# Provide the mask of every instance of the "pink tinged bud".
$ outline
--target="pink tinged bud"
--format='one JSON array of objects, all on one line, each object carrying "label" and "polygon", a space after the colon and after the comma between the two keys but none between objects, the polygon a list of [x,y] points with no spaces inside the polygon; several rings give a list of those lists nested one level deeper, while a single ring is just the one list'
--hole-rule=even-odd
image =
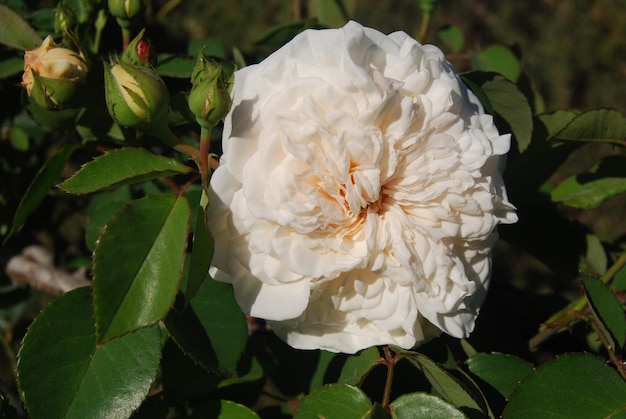
[{"label": "pink tinged bud", "polygon": [[121,59],[123,62],[139,66],[147,66],[156,67],[156,53],[149,41],[144,38],[145,29],[142,29],[139,33],[129,44],[124,50]]},{"label": "pink tinged bud", "polygon": [[61,109],[71,106],[77,98],[86,82],[87,70],[87,65],[84,59],[74,51],[61,47],[55,43],[51,36],[48,36],[38,48],[25,52],[24,63],[24,71],[21,85],[25,87],[29,96],[41,106],[50,109]]}]

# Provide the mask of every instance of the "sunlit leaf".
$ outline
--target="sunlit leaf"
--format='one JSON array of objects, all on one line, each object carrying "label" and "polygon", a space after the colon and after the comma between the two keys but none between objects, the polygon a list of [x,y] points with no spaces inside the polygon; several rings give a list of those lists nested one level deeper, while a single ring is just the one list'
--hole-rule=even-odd
[{"label": "sunlit leaf", "polygon": [[91,289],[87,287],[77,289],[57,299],[36,318],[25,337],[19,356],[18,375],[25,402],[31,417],[48,419],[65,418],[127,417],[143,402],[156,375],[161,353],[161,335],[158,327],[144,328],[97,346],[92,308]]},{"label": "sunlit leaf", "polygon": [[357,354],[348,357],[342,369],[338,382],[355,385],[359,385],[368,373],[379,364],[380,355],[376,347],[370,347]]},{"label": "sunlit leaf", "polygon": [[521,380],[533,371],[533,365],[530,363],[512,355],[499,353],[479,353],[465,361],[470,371],[485,382],[489,384],[504,397],[508,397]]},{"label": "sunlit leaf", "polygon": [[409,393],[401,396],[395,400],[390,405],[393,419],[412,419],[417,418],[440,419],[449,419],[466,418],[465,414],[457,409],[452,405],[438,397],[427,393]]},{"label": "sunlit leaf", "polygon": [[501,45],[494,45],[480,52],[476,60],[478,69],[485,71],[494,71],[501,74],[508,79],[514,82],[517,81],[521,73],[521,66],[519,60],[511,50]]},{"label": "sunlit leaf", "polygon": [[603,178],[587,181],[583,181],[585,175],[575,175],[567,178],[558,185],[551,193],[551,199],[555,202],[561,202],[569,206],[587,210],[594,209],[608,199],[626,192],[626,178],[619,177],[615,178]]},{"label": "sunlit leaf", "polygon": [[443,43],[449,47],[452,52],[457,53],[461,51],[464,45],[464,37],[462,32],[458,26],[452,25],[448,25],[437,32],[438,37]]},{"label": "sunlit leaf", "polygon": [[42,39],[36,31],[17,13],[4,5],[0,4],[0,43],[15,49],[29,50],[41,45]]},{"label": "sunlit leaf", "polygon": [[372,406],[368,396],[358,388],[347,384],[330,384],[314,390],[302,400],[294,417],[296,419],[306,419],[323,417],[337,419],[349,419],[360,418],[369,412]]},{"label": "sunlit leaf", "polygon": [[525,379],[512,394],[502,416],[505,419],[546,418],[550,417],[567,418],[591,418],[624,417],[626,406],[626,383],[615,370],[610,367],[603,361],[590,354],[569,354],[561,357],[540,367]]},{"label": "sunlit leaf", "polygon": [[405,352],[407,359],[422,370],[427,379],[431,384],[438,395],[448,402],[459,408],[465,408],[481,412],[485,409],[471,395],[472,390],[466,387],[458,380],[446,370],[427,357],[421,354],[413,352]]},{"label": "sunlit leaf", "polygon": [[78,194],[90,193],[101,190],[173,175],[188,173],[192,169],[177,160],[153,154],[144,149],[127,147],[110,151],[85,164],[78,172],[58,186],[69,193]]},{"label": "sunlit leaf", "polygon": [[190,214],[190,209],[186,198],[163,194],[161,195],[150,195],[132,202],[122,209],[108,225],[101,237],[94,253],[93,288],[98,340],[102,342],[144,326],[150,325],[164,318],[172,305],[180,283],[186,246]]},{"label": "sunlit leaf", "polygon": [[598,109],[581,113],[574,118],[561,130],[553,134],[553,138],[560,140],[613,143],[620,145],[624,145],[626,140],[626,120],[620,112],[614,109]]},{"label": "sunlit leaf", "polygon": [[219,419],[257,419],[259,418],[258,414],[243,405],[227,400],[213,400],[199,407],[190,417],[192,419],[202,419],[206,418]]},{"label": "sunlit leaf", "polygon": [[[478,95],[488,112],[493,112],[507,124],[516,140],[518,149],[521,153],[526,150],[530,143],[533,129],[532,111],[526,98],[520,91],[516,85],[501,75],[494,73],[476,71],[463,74],[463,79],[474,92]],[[483,99],[486,98],[487,104]]]},{"label": "sunlit leaf", "polygon": [[601,322],[606,330],[610,333],[610,337],[616,345],[616,352],[620,353],[626,342],[626,317],[622,306],[613,292],[603,283],[599,279],[583,274],[582,280],[587,298],[594,313]]},{"label": "sunlit leaf", "polygon": [[26,220],[38,207],[50,189],[58,180],[58,178],[69,158],[76,148],[76,145],[67,145],[58,152],[46,160],[44,164],[35,176],[22,199],[15,213],[12,226],[8,236],[10,236],[19,230],[23,225]]},{"label": "sunlit leaf", "polygon": [[321,24],[331,27],[342,27],[353,15],[356,9],[357,0],[310,0],[307,2],[308,6],[308,15],[317,18]]},{"label": "sunlit leaf", "polygon": [[106,224],[113,216],[118,211],[127,203],[131,200],[130,188],[127,185],[113,190],[108,190],[97,193],[92,196],[87,209],[87,222],[85,226],[85,241],[89,250],[93,251],[96,247],[96,243]]}]

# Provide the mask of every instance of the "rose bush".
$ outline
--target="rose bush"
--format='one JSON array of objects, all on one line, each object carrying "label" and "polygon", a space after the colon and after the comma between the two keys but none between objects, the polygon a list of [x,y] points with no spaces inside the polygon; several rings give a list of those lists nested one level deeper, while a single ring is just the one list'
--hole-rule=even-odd
[{"label": "rose bush", "polygon": [[225,121],[222,159],[212,178],[209,223],[216,242],[212,273],[217,280],[232,282],[238,303],[247,314],[268,320],[276,334],[294,347],[353,353],[368,346],[390,344],[409,349],[442,331],[458,338],[469,335],[486,292],[490,271],[490,253],[496,239],[496,225],[516,222],[515,208],[509,203],[501,176],[503,157],[509,148],[510,136],[500,134],[474,94],[466,88],[438,48],[420,44],[401,31],[387,35],[351,22],[339,30],[307,30],[259,64],[244,68],[235,73],[232,109]]}]

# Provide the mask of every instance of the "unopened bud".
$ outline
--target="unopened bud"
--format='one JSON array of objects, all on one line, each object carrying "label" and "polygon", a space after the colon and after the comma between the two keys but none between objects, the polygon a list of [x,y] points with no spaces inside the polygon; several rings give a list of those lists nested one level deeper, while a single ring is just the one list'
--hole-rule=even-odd
[{"label": "unopened bud", "polygon": [[129,20],[135,17],[143,10],[144,4],[144,0],[108,0],[108,7],[111,15],[119,19]]},{"label": "unopened bud", "polygon": [[221,121],[227,114],[230,109],[232,103],[228,89],[223,79],[223,70],[221,66],[213,60],[207,58],[202,51],[199,54],[197,63],[192,74],[192,88],[188,100],[189,107],[196,117],[197,122],[203,127],[207,128],[211,128]]},{"label": "unopened bud", "polygon": [[54,42],[51,36],[48,36],[38,48],[25,52],[24,65],[24,71],[21,84],[25,87],[29,96],[40,106],[48,109],[55,110],[70,107],[75,104],[79,97],[82,89],[86,83],[87,65],[84,59],[74,51],[61,47]]},{"label": "unopened bud", "polygon": [[54,19],[54,26],[55,32],[60,33],[65,33],[71,31],[77,21],[76,16],[72,9],[67,6],[65,2],[59,2],[55,10]]},{"label": "unopened bud", "polygon": [[113,119],[120,125],[130,128],[134,128],[150,134],[167,126],[169,95],[167,88],[162,80],[154,70],[148,67],[137,66],[116,60],[111,63],[104,63],[105,85],[105,96],[108,110]]},{"label": "unopened bud", "polygon": [[156,67],[157,56],[152,46],[149,41],[144,38],[145,29],[142,29],[138,35],[134,38],[124,50],[121,59],[122,62],[140,66],[147,66]]}]

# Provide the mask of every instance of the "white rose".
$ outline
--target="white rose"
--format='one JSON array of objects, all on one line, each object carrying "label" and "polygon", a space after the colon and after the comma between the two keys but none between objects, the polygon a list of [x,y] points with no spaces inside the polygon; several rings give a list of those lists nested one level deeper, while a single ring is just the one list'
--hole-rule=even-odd
[{"label": "white rose", "polygon": [[211,181],[210,225],[215,239],[214,278],[233,284],[237,301],[247,314],[268,320],[276,334],[294,347],[352,353],[369,346],[391,344],[409,349],[442,331],[459,338],[470,334],[486,292],[490,269],[490,251],[496,239],[495,225],[517,221],[513,206],[508,201],[500,173],[502,157],[509,149],[510,135],[500,135],[476,97],[463,84],[437,47],[420,44],[401,31],[387,35],[351,22],[339,30],[306,30],[261,63],[244,68],[235,73],[232,110],[226,119],[221,162]]}]

